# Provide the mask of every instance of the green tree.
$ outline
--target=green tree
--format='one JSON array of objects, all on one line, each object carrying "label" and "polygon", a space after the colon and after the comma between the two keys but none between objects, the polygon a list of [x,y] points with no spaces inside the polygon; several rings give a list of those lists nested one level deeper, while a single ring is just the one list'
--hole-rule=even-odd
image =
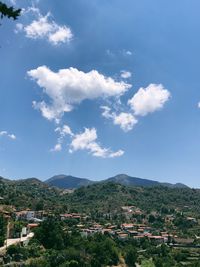
[{"label": "green tree", "polygon": [[0,246],[3,246],[6,238],[7,224],[6,220],[2,214],[0,216]]},{"label": "green tree", "polygon": [[45,267],[43,266],[47,267],[50,267],[49,262],[48,264],[47,258],[46,260],[43,256],[42,258],[31,259],[29,264],[28,267]]},{"label": "green tree", "polygon": [[44,201],[43,200],[39,200],[36,204],[35,206],[35,210],[38,211],[45,209],[44,208]]},{"label": "green tree", "polygon": [[60,222],[56,219],[52,217],[50,217],[41,223],[40,227],[38,227],[35,231],[35,239],[37,239],[45,248],[50,249],[63,249],[64,247],[64,233],[61,226]]},{"label": "green tree", "polygon": [[20,16],[21,10],[22,9],[14,9],[14,7],[10,6],[12,7],[9,7],[4,3],[0,1],[0,16],[2,20],[4,16],[5,17],[6,17],[10,19],[11,18],[15,20]]},{"label": "green tree", "polygon": [[130,267],[135,267],[135,264],[137,260],[137,250],[135,248],[131,247],[126,251],[125,258],[125,260],[126,264]]},{"label": "green tree", "polygon": [[155,267],[163,267],[163,261],[160,257],[156,257],[155,259],[154,257],[154,261]]},{"label": "green tree", "polygon": [[9,246],[6,253],[8,253],[6,254],[12,258],[12,260],[17,261],[24,260],[28,258],[29,254],[28,255],[28,251],[25,247],[21,247],[20,245],[13,245]]},{"label": "green tree", "polygon": [[[79,263],[77,261],[73,260],[69,261],[71,262],[67,262],[65,266],[68,267],[78,267],[79,265]],[[64,266],[63,265],[63,267],[64,267]]]},{"label": "green tree", "polygon": [[109,265],[109,266],[113,265],[117,265],[119,260],[118,253],[116,245],[116,243],[108,237],[104,236],[100,234],[96,234],[95,236],[90,239],[89,240],[88,249],[87,249],[90,254],[92,255],[91,266],[94,267],[100,267],[105,265],[105,266]]},{"label": "green tree", "polygon": [[149,223],[154,223],[156,219],[154,215],[150,214],[149,217]]},{"label": "green tree", "polygon": [[1,20],[4,16],[5,17],[11,18],[15,20],[20,16],[21,10],[22,9],[15,9],[11,6],[12,7],[9,7],[4,3],[0,1],[0,14]]}]

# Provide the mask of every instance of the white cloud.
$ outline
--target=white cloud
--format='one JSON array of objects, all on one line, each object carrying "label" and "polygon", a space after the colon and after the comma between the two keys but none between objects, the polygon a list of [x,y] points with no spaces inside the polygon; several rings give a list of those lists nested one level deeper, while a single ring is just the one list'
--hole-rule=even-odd
[{"label": "white cloud", "polygon": [[101,106],[101,109],[103,109],[102,116],[108,119],[113,119],[113,115],[114,116],[112,112],[111,113],[111,108],[107,106]]},{"label": "white cloud", "polygon": [[49,39],[50,43],[55,44],[53,45],[58,45],[60,43],[64,43],[67,41],[65,40],[70,41],[72,39],[73,35],[70,29],[71,28],[69,28],[65,26],[58,26],[58,27],[55,32],[54,32],[50,34],[49,35]]},{"label": "white cloud", "polygon": [[54,146],[54,148],[49,151],[55,152],[58,152],[62,150],[62,144],[58,143]]},{"label": "white cloud", "polygon": [[166,89],[164,88],[162,84],[150,84],[148,87],[144,88],[140,88],[138,91],[128,102],[135,115],[140,116],[144,116],[157,110],[161,109],[168,100],[169,100],[170,96],[170,92]]},{"label": "white cloud", "polygon": [[[44,101],[40,102],[33,101],[33,107],[38,110],[41,111],[42,115],[42,116],[51,121],[51,120],[55,120],[56,123],[59,123],[60,121],[60,116],[61,118],[64,113],[64,112],[68,112],[72,110],[72,107],[69,105],[60,100],[60,103],[58,99],[57,101],[52,98],[51,99],[53,102],[53,104],[51,105],[46,104]],[[55,97],[56,99],[56,96]]]},{"label": "white cloud", "polygon": [[82,150],[86,150],[94,156],[96,157],[107,158],[112,158],[122,156],[124,153],[124,151],[120,150],[114,152],[107,148],[102,148],[96,141],[98,137],[97,136],[96,129],[94,128],[90,128],[92,129],[85,128],[84,132],[74,135],[74,136],[70,145],[70,150],[69,150],[71,153],[75,151]]},{"label": "white cloud", "polygon": [[32,12],[36,17],[36,19],[31,22],[31,23],[27,25],[23,25],[22,23],[17,23],[15,32],[17,33],[20,31],[24,31],[26,35],[26,37],[33,39],[47,39],[51,44],[56,45],[63,43],[69,42],[73,39],[73,34],[70,28],[65,25],[62,26],[57,24],[54,20],[51,19],[51,14],[49,13],[48,12],[46,16],[42,16],[39,9],[34,7],[30,7],[28,8],[23,10],[22,14],[24,15],[30,12]]},{"label": "white cloud", "polygon": [[128,71],[122,70],[121,73],[121,78],[122,78],[126,79],[131,78],[132,74],[132,73]]},{"label": "white cloud", "polygon": [[16,140],[16,136],[14,134],[10,134],[7,136],[14,140]]},{"label": "white cloud", "polygon": [[100,97],[103,98],[110,97],[119,96],[125,93],[131,86],[131,85],[122,81],[118,82],[111,78],[112,77],[107,77],[94,70],[86,73],[75,68],[61,69],[57,72],[51,71],[47,66],[41,66],[36,69],[31,70],[27,72],[30,77],[35,80],[39,86],[43,88],[44,93],[48,96],[50,100],[50,105],[43,101],[38,103],[34,101],[33,104],[35,108],[39,109],[44,117],[50,120],[54,120],[58,122],[65,112],[68,112],[72,110],[74,104],[78,104],[84,100],[88,99],[92,100]]},{"label": "white cloud", "polygon": [[129,50],[123,50],[123,54],[127,56],[132,56],[133,53]]},{"label": "white cloud", "polygon": [[63,135],[63,137],[67,135],[73,136],[74,135],[72,131],[71,132],[71,128],[67,125],[63,125],[63,127],[57,127],[55,130],[55,132],[59,132],[62,137]]},{"label": "white cloud", "polygon": [[21,15],[25,15],[31,13],[37,17],[37,18],[42,17],[41,12],[40,14],[40,9],[34,6],[30,6],[26,8],[22,8]]},{"label": "white cloud", "polygon": [[198,108],[200,108],[200,101],[198,104]]},{"label": "white cloud", "polygon": [[121,112],[120,114],[115,116],[114,119],[114,123],[115,125],[119,125],[123,131],[127,132],[133,129],[134,125],[138,122],[136,118],[130,113]]},{"label": "white cloud", "polygon": [[[128,103],[133,111],[135,113],[129,112],[122,112],[118,114],[115,113],[117,112],[111,112],[111,108],[104,106],[100,107],[103,109],[102,116],[113,121],[114,125],[119,125],[121,129],[127,132],[133,129],[133,128],[137,123],[138,121],[136,117],[139,116],[144,116],[160,109],[164,106],[165,102],[169,100],[170,96],[170,92],[166,89],[161,84],[157,85],[155,84],[151,84],[146,88],[140,88],[136,94],[128,101]],[[200,103],[199,106],[200,108]]]},{"label": "white cloud", "polygon": [[55,132],[59,133],[59,136],[57,140],[57,144],[49,151],[57,152],[62,150],[62,145],[64,141],[64,138],[68,135],[72,137],[74,136],[73,132],[72,132],[70,127],[69,126],[65,124],[66,125],[64,125],[61,127],[57,127],[55,130]]},{"label": "white cloud", "polygon": [[120,149],[121,150],[119,150],[115,152],[110,153],[108,157],[111,158],[120,157],[124,155],[124,151]]},{"label": "white cloud", "polygon": [[114,125],[119,125],[122,130],[126,132],[127,132],[133,129],[133,128],[138,121],[137,120],[131,113],[122,112],[117,115],[115,112],[111,112],[111,110],[110,108],[106,106],[102,106],[101,108],[103,109],[102,116],[108,119],[112,119]]},{"label": "white cloud", "polygon": [[50,151],[54,152],[58,152],[62,150],[62,146],[64,141],[64,138],[67,136],[71,137],[71,141],[70,145],[69,152],[72,153],[79,150],[84,150],[89,151],[89,153],[96,157],[107,158],[112,158],[121,156],[125,153],[123,152],[125,151],[119,150],[115,152],[111,151],[110,149],[101,147],[97,142],[97,136],[96,129],[94,128],[90,128],[92,129],[85,128],[84,132],[77,134],[73,133],[68,125],[64,125],[63,127],[57,127],[54,131],[59,133],[59,136],[56,145]]},{"label": "white cloud", "polygon": [[27,37],[35,39],[45,37],[49,35],[54,29],[54,25],[48,21],[49,15],[48,13],[46,16],[38,18],[38,20],[35,20],[30,24],[24,27],[24,31],[25,31]]},{"label": "white cloud", "polygon": [[16,140],[16,136],[13,134],[11,134],[6,131],[1,131],[0,133],[0,137],[3,136],[7,137],[13,140]]}]

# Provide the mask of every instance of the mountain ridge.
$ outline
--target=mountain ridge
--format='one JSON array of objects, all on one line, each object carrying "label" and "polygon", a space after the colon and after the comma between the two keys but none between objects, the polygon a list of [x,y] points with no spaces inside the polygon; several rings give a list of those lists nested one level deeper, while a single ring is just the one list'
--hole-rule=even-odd
[{"label": "mountain ridge", "polygon": [[136,177],[133,177],[126,174],[119,174],[109,178],[100,181],[96,181],[85,178],[80,178],[69,175],[66,175],[62,174],[60,175],[56,175],[44,181],[44,183],[46,183],[51,186],[53,186],[64,189],[75,189],[79,188],[83,186],[87,186],[96,183],[109,182],[118,183],[122,185],[129,186],[133,186],[140,187],[145,186],[143,187],[160,186],[164,186],[172,188],[188,188],[190,187],[186,185],[181,183],[170,184],[172,183],[164,183],[153,180]]},{"label": "mountain ridge", "polygon": [[108,182],[119,184],[126,186],[137,187],[149,187],[162,186],[172,188],[190,188],[190,187],[184,184],[180,183],[176,183],[174,184],[166,182],[161,182],[154,180],[130,176],[126,174],[119,174],[109,178],[98,181],[93,180],[85,178],[76,177],[71,175],[59,174],[61,175],[56,175],[44,181],[42,181],[39,179],[34,177],[23,179],[19,179],[13,180],[5,178],[0,176],[0,183],[5,182],[10,183],[23,184],[27,184],[31,185],[40,184],[44,186],[56,187],[60,189],[77,189],[81,187],[83,187],[94,184],[103,183],[110,183]]},{"label": "mountain ridge", "polygon": [[73,189],[78,188],[82,186],[86,186],[91,184],[94,183],[93,181],[89,180],[90,179],[76,177],[69,175],[59,174],[61,175],[56,175],[44,181],[44,183],[45,183],[51,186],[55,186],[59,188],[66,189]]}]

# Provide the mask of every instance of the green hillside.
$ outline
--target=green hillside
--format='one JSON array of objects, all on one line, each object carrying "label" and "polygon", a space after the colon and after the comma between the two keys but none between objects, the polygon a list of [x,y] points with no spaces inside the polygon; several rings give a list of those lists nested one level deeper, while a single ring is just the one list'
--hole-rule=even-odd
[{"label": "green hillside", "polygon": [[63,210],[74,210],[83,212],[85,211],[89,212],[95,210],[101,212],[111,212],[120,210],[121,206],[130,205],[134,205],[144,210],[159,210],[163,206],[170,208],[182,208],[186,206],[193,212],[200,212],[200,189],[180,188],[171,188],[162,186],[144,187],[131,187],[111,182],[106,182],[98,183],[76,189],[73,193],[68,193],[64,190],[59,189],[50,186],[34,178],[26,179],[24,180],[12,181],[1,178],[0,181],[0,197],[3,197],[2,203],[8,205],[13,205],[18,208],[43,209],[53,209],[56,207],[56,211]]},{"label": "green hillside", "polygon": [[12,205],[16,207],[21,209],[25,208],[36,209],[53,209],[54,206],[59,206],[59,197],[60,193],[59,189],[54,188],[49,186],[35,178],[33,178],[22,180],[13,181],[5,179],[1,177],[0,180],[0,197],[2,198],[1,203],[8,205]]},{"label": "green hillside", "polygon": [[69,207],[77,209],[78,211],[91,210],[95,209],[99,211],[106,212],[112,211],[119,210],[121,206],[128,205],[134,205],[144,210],[159,210],[163,206],[170,208],[182,208],[186,206],[194,212],[198,212],[200,209],[200,190],[196,189],[182,188],[171,188],[162,186],[152,187],[132,187],[124,186],[120,184],[105,182],[107,183],[101,183],[95,184],[85,187],[80,188],[74,191],[74,193],[65,196],[66,200],[65,201],[69,206]]}]

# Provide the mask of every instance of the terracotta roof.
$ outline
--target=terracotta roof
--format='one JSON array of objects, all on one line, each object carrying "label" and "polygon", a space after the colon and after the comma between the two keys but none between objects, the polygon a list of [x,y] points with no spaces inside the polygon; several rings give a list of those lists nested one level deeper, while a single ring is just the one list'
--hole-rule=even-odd
[{"label": "terracotta roof", "polygon": [[30,224],[28,224],[28,227],[33,228],[38,226],[40,224],[34,223]]}]

